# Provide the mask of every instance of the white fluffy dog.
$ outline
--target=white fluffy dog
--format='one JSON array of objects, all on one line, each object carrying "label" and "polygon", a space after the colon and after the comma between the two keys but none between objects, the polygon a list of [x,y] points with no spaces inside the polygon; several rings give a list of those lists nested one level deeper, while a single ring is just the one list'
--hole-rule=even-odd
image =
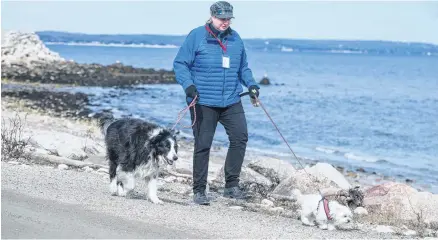
[{"label": "white fluffy dog", "polygon": [[301,206],[301,220],[304,225],[314,226],[316,221],[317,226],[321,229],[334,230],[336,225],[337,226],[351,222],[353,215],[350,209],[346,206],[340,204],[336,201],[328,201],[329,215],[326,214],[323,201],[321,201],[322,197],[318,194],[302,194],[300,190],[296,189],[293,192],[293,194]]}]

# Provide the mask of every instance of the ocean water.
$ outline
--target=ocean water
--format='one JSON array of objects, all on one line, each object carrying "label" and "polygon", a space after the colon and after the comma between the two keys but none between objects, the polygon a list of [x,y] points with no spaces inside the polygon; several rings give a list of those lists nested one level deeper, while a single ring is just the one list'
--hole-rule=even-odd
[{"label": "ocean water", "polygon": [[[408,55],[363,54],[351,52],[300,52],[287,50],[279,51],[266,51],[258,49],[248,49],[249,65],[258,81],[267,73],[273,84],[268,86],[261,86],[260,99],[297,155],[304,158],[329,162],[353,168],[361,167],[368,171],[372,171],[402,178],[414,179],[418,184],[433,192],[438,192],[438,57],[433,55]],[[185,107],[183,89],[178,85],[145,85],[130,89],[108,88],[77,88],[73,90],[95,94],[91,98],[94,110],[111,109],[117,115],[130,115],[146,119],[167,126],[172,126],[180,110]],[[172,69],[172,61],[179,48],[140,48],[112,46],[80,46],[57,44],[50,44],[48,48],[59,53],[62,57],[84,63],[112,64],[117,61],[134,66],[162,69]],[[243,101],[248,123],[249,135],[248,148],[281,154],[285,158],[295,162],[293,157],[262,109],[253,107],[246,96]],[[215,140],[226,147],[227,137],[222,126],[218,125]],[[179,127],[183,133],[190,136],[192,130]],[[188,114],[184,119],[183,124],[190,125]]]}]

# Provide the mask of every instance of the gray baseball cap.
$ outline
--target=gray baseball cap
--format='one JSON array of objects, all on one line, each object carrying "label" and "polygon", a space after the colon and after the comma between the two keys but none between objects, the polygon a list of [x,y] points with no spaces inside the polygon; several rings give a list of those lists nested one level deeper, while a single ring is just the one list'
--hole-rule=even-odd
[{"label": "gray baseball cap", "polygon": [[229,3],[225,1],[218,1],[211,6],[210,9],[211,16],[212,16],[223,19],[228,18],[234,18],[233,13],[233,6]]}]

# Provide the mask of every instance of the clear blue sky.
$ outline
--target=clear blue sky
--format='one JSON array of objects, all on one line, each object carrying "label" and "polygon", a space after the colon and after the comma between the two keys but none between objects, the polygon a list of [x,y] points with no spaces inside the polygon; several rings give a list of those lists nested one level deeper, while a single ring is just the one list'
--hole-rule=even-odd
[{"label": "clear blue sky", "polygon": [[[338,39],[354,39],[428,42],[438,44],[438,1],[412,2],[401,1],[397,2],[391,1],[340,1],[334,2],[318,1],[230,1],[234,7],[236,17],[232,25],[240,34],[244,38],[275,38]],[[47,30],[53,30],[88,33],[106,33],[111,34],[119,33],[186,34],[192,29],[204,23],[209,18],[209,6],[215,1],[80,1],[3,1],[1,3],[2,29],[7,30],[11,29],[28,31]]]}]

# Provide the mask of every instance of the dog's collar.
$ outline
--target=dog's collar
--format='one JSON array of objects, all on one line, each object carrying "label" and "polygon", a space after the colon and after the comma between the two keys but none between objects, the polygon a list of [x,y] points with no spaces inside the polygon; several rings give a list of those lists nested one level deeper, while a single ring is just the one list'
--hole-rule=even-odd
[{"label": "dog's collar", "polygon": [[322,200],[323,203],[324,211],[328,220],[332,220],[332,216],[330,215],[329,202],[327,198],[324,197],[319,201],[318,205],[318,209],[320,204],[319,204]]}]

